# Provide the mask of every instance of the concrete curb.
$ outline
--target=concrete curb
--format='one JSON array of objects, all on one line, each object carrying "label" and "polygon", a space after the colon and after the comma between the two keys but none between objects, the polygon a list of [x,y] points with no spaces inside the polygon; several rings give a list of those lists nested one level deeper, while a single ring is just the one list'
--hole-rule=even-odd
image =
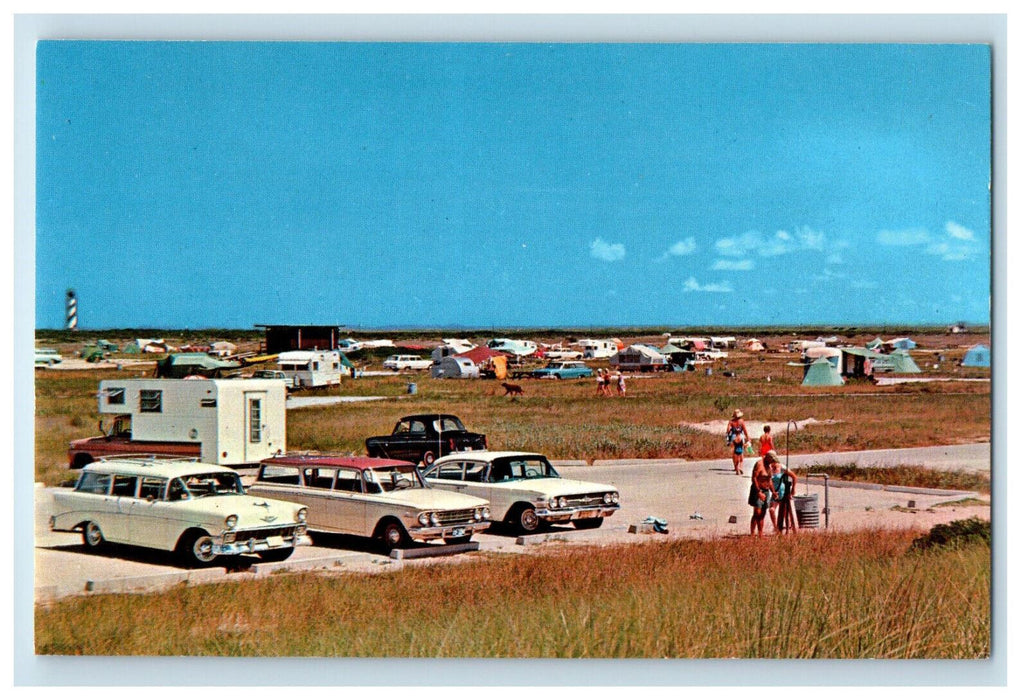
[{"label": "concrete curb", "polygon": [[405,550],[403,549],[392,549],[389,555],[391,559],[400,560],[410,560],[426,558],[432,558],[480,550],[480,542],[469,542],[464,544],[444,545],[429,548]]}]

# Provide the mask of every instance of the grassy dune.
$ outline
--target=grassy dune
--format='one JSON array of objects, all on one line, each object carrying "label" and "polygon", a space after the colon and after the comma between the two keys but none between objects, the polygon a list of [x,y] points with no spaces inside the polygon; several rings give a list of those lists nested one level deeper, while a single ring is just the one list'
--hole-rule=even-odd
[{"label": "grassy dune", "polygon": [[408,568],[378,575],[287,575],[257,581],[184,588],[161,594],[98,596],[36,608],[36,649],[39,654],[412,657],[821,658],[981,658],[989,656],[989,549],[986,543],[912,551],[913,532],[882,531],[845,534],[803,533],[795,537],[706,541],[677,540],[600,548],[566,547],[531,557],[483,555],[468,563]]}]

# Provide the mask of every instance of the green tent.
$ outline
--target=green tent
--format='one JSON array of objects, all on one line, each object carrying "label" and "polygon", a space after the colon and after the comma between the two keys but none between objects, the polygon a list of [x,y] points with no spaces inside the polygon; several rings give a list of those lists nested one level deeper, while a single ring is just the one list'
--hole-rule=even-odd
[{"label": "green tent", "polygon": [[173,378],[181,378],[192,375],[197,375],[207,377],[219,377],[223,371],[241,368],[239,363],[220,360],[203,353],[173,353],[161,360],[157,361],[156,372],[156,377]]},{"label": "green tent", "polygon": [[876,337],[873,341],[871,341],[864,346],[868,349],[872,350],[883,347],[884,343],[880,337]]},{"label": "green tent", "polygon": [[821,358],[805,366],[804,377],[802,383],[803,386],[840,386],[844,384],[843,378],[826,358]]},{"label": "green tent", "polygon": [[887,356],[889,361],[892,366],[892,371],[898,373],[904,373],[911,374],[922,373],[917,365],[906,351],[896,350]]}]

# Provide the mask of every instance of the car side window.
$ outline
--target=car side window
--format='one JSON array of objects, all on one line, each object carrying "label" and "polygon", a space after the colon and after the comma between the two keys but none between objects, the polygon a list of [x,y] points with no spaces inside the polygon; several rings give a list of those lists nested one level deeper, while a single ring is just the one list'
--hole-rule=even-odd
[{"label": "car side window", "polygon": [[494,463],[490,471],[488,479],[492,483],[504,481],[510,479],[512,475],[511,468],[509,463]]},{"label": "car side window", "polygon": [[133,476],[115,475],[113,480],[112,495],[123,497],[134,497],[136,493],[137,477]]},{"label": "car side window", "polygon": [[266,464],[262,468],[257,480],[260,482],[273,483],[296,486],[300,484],[300,470],[294,467]]},{"label": "car side window", "polygon": [[399,422],[394,430],[394,434],[402,434],[409,433],[411,429],[409,423],[405,421]]},{"label": "car side window", "polygon": [[331,489],[333,485],[333,470],[322,468],[311,468],[305,470],[304,479],[306,485],[312,488],[327,489]]},{"label": "car side window", "polygon": [[142,477],[139,490],[139,498],[148,500],[162,500],[166,481],[167,480],[155,477]]},{"label": "car side window", "polygon": [[109,492],[111,481],[111,474],[88,472],[83,474],[78,483],[75,490],[80,492],[105,495]]},{"label": "car side window", "polygon": [[180,478],[175,478],[170,483],[168,491],[168,500],[171,501],[185,500],[189,498],[189,494],[184,484]]},{"label": "car side window", "polygon": [[355,493],[362,493],[361,479],[359,471],[355,469],[338,469],[334,490]]},{"label": "car side window", "polygon": [[377,494],[382,492],[381,486],[374,480],[372,472],[368,471],[364,471],[364,484],[366,493],[371,494]]},{"label": "car side window", "polygon": [[452,480],[459,481],[463,479],[464,464],[460,462],[448,462],[438,467],[438,474],[437,478],[448,480]]},{"label": "car side window", "polygon": [[426,434],[426,428],[424,423],[420,421],[412,421],[411,423],[410,432],[417,434]]},{"label": "car side window", "polygon": [[478,462],[471,462],[466,464],[465,481],[472,482],[483,482],[486,472],[486,465]]}]

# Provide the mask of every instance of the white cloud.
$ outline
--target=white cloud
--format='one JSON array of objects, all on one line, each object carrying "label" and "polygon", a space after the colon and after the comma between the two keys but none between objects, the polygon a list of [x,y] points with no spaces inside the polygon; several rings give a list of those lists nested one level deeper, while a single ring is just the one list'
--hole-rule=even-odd
[{"label": "white cloud", "polygon": [[709,269],[714,270],[748,271],[754,269],[754,263],[751,259],[733,260],[718,259]]},{"label": "white cloud", "polygon": [[934,243],[927,247],[925,252],[931,255],[939,257],[945,261],[956,261],[965,260],[971,257],[974,252],[974,247],[966,244],[952,244],[945,241]]},{"label": "white cloud", "polygon": [[970,241],[975,239],[974,232],[952,221],[948,221],[945,226],[946,229],[950,236],[957,239],[965,241]]},{"label": "white cloud", "polygon": [[882,230],[877,233],[877,240],[880,244],[890,246],[907,246],[924,244],[930,242],[930,236],[927,230],[920,228],[913,229],[893,230]]},{"label": "white cloud", "polygon": [[618,243],[610,244],[600,238],[596,238],[590,245],[590,255],[598,259],[608,262],[616,262],[624,259],[626,254],[625,245]]},{"label": "white cloud", "polygon": [[737,236],[720,239],[714,244],[720,257],[742,257],[753,254],[763,257],[779,256],[803,250],[823,250],[825,243],[825,236],[823,232],[814,230],[808,226],[804,226],[794,231],[778,230],[767,236],[756,230],[751,230]]},{"label": "white cloud", "polygon": [[694,252],[697,248],[696,242],[694,238],[691,237],[677,242],[669,248],[666,254],[672,256],[681,256],[688,255]]},{"label": "white cloud", "polygon": [[723,293],[731,293],[734,289],[726,283],[713,283],[700,285],[694,277],[690,277],[689,279],[683,282],[682,291],[687,293],[692,292]]}]

